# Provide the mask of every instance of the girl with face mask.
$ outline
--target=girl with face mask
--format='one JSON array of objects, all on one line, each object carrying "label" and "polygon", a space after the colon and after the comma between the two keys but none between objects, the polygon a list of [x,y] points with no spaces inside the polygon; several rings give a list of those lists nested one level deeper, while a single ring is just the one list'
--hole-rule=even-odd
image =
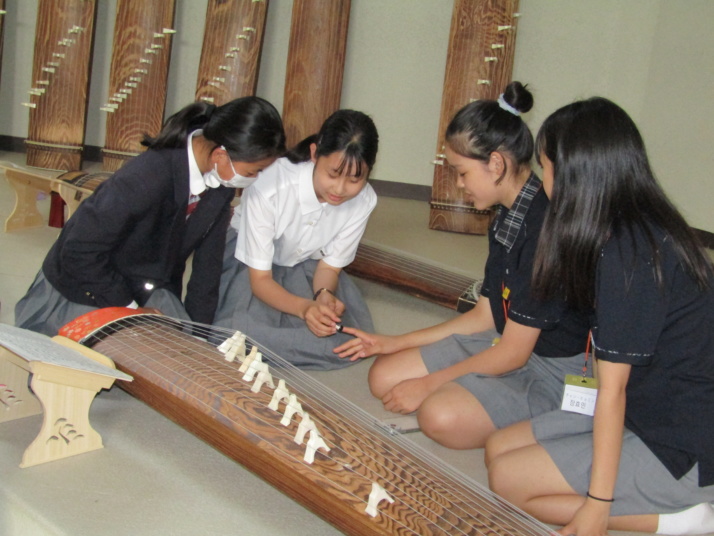
[{"label": "girl with face mask", "polygon": [[[169,118],[156,138],[145,137],[142,143],[150,149],[128,162],[93,193],[68,221],[46,258],[32,286],[16,307],[16,326],[55,336],[60,327],[75,318],[96,308],[111,307],[145,307],[157,309],[168,315],[204,323],[212,323],[216,305],[226,233],[236,187],[246,187],[285,150],[285,136],[280,116],[271,103],[256,97],[238,98],[219,107],[201,102],[190,104]],[[192,271],[183,302],[183,277],[187,259],[193,253]]]},{"label": "girl with face mask", "polygon": [[311,136],[261,174],[261,179],[243,192],[240,204],[231,223],[215,325],[241,331],[280,356],[303,368],[328,369],[351,365],[350,361],[339,359],[331,350],[350,337],[337,331],[341,324],[371,329],[371,317],[359,291],[342,269],[354,259],[358,244],[378,198],[366,180],[375,162],[378,146],[378,133],[372,120],[362,112],[340,109],[328,118],[317,135]]}]

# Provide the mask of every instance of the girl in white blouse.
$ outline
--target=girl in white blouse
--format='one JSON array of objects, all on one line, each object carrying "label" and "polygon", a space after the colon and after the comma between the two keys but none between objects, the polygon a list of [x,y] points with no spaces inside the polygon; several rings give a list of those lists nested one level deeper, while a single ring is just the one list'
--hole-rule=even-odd
[{"label": "girl in white blouse", "polygon": [[375,125],[367,115],[353,110],[338,110],[326,120],[319,133],[304,140],[291,152],[261,173],[261,179],[245,190],[231,222],[217,313],[213,325],[241,331],[266,348],[300,367],[323,370],[342,367],[353,364],[336,356],[331,350],[350,337],[337,331],[341,323],[369,330],[372,326],[371,316],[358,289],[341,269],[353,261],[369,216],[376,205],[376,195],[367,180],[375,161],[378,147],[378,135]]}]

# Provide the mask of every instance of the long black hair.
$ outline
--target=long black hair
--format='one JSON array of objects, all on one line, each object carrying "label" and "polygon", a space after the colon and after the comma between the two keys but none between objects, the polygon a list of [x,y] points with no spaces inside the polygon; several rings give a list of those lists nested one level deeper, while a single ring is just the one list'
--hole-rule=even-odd
[{"label": "long black hair", "polygon": [[597,264],[603,247],[610,236],[639,229],[647,236],[654,263],[656,281],[662,285],[661,260],[653,229],[660,229],[670,238],[676,253],[685,267],[703,290],[709,286],[712,265],[695,234],[658,184],[650,167],[643,140],[635,124],[623,109],[607,99],[596,97],[560,108],[544,121],[537,136],[536,147],[538,154],[546,157],[553,163],[554,177],[550,208],[543,225],[536,254],[533,277],[533,287],[538,295],[544,297],[560,293],[575,307],[588,310],[594,306]]},{"label": "long black hair", "polygon": [[152,138],[146,135],[141,143],[151,149],[174,148],[185,147],[188,134],[197,129],[203,129],[203,136],[218,146],[224,146],[232,161],[253,162],[267,158],[280,157],[285,151],[285,135],[281,118],[275,107],[267,101],[258,97],[251,96],[235,99],[221,106],[198,101],[186,106],[167,120],[158,136]]},{"label": "long black hair", "polygon": [[[533,154],[534,145],[532,133],[526,124],[519,116],[504,108],[495,100],[481,99],[468,104],[458,111],[447,127],[445,138],[446,142],[453,151],[464,157],[488,162],[492,153],[496,151],[508,154],[519,167],[525,164],[529,164]],[[518,81],[513,81],[505,89],[502,97],[505,103],[519,113],[527,113],[533,106],[533,97],[528,88]],[[505,176],[507,169],[505,168],[500,180]]]},{"label": "long black hair", "polygon": [[353,170],[355,176],[362,176],[362,165],[367,165],[368,173],[374,167],[378,150],[379,136],[373,120],[365,113],[353,110],[343,109],[335,112],[326,119],[318,133],[307,137],[290,150],[286,155],[291,162],[296,163],[308,161],[311,157],[310,146],[313,142],[317,145],[316,157],[326,156],[336,152],[344,152],[344,157],[337,170],[341,175],[345,169]]}]

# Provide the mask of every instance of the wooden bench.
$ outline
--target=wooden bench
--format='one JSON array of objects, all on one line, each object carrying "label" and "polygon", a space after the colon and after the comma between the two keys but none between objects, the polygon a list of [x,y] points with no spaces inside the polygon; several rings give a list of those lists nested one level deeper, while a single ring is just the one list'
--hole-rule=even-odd
[{"label": "wooden bench", "polygon": [[17,166],[8,162],[0,162],[0,169],[4,170],[7,179],[15,193],[15,207],[5,222],[5,232],[11,232],[45,225],[44,218],[37,208],[38,193],[48,195],[55,191],[60,196],[66,205],[64,220],[69,219],[83,201],[92,194],[98,185],[112,174],[107,172],[89,173],[83,171],[55,172]]},{"label": "wooden bench", "polygon": [[4,324],[0,324],[0,423],[43,413],[43,420],[40,432],[24,453],[20,467],[27,467],[95,450],[103,447],[101,436],[89,424],[89,408],[96,394],[102,389],[108,389],[116,380],[131,381],[132,377],[116,369],[112,360],[65,337],[50,337]]}]

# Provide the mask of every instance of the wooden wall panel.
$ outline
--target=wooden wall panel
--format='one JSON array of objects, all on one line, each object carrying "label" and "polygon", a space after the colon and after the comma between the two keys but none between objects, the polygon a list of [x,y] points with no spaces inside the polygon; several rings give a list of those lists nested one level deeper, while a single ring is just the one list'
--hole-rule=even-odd
[{"label": "wooden wall panel", "polygon": [[175,10],[175,0],[118,0],[114,36],[108,100],[101,109],[107,113],[106,139],[103,151],[103,165],[105,170],[116,171],[125,161],[144,151],[140,143],[145,133],[154,136],[160,131],[163,121]]},{"label": "wooden wall panel", "polygon": [[288,146],[292,146],[307,136],[318,132],[325,119],[340,106],[349,17],[351,4],[350,0],[295,0],[293,6],[284,98],[283,117]]},{"label": "wooden wall panel", "polygon": [[479,234],[486,234],[491,217],[491,211],[477,211],[456,187],[456,173],[444,160],[444,133],[450,121],[458,110],[472,100],[487,98],[496,99],[511,79],[514,53],[518,0],[455,0],[449,41],[436,154],[429,227],[433,229]]},{"label": "wooden wall panel", "polygon": [[96,7],[95,0],[39,0],[32,77],[29,101],[22,103],[30,109],[29,130],[27,140],[27,165],[59,170],[75,170],[81,167],[85,129]]},{"label": "wooden wall panel", "polygon": [[204,37],[198,73],[196,100],[203,100],[217,105],[221,105],[233,99],[243,96],[254,95],[256,90],[268,5],[268,0],[209,0],[207,10]]}]

